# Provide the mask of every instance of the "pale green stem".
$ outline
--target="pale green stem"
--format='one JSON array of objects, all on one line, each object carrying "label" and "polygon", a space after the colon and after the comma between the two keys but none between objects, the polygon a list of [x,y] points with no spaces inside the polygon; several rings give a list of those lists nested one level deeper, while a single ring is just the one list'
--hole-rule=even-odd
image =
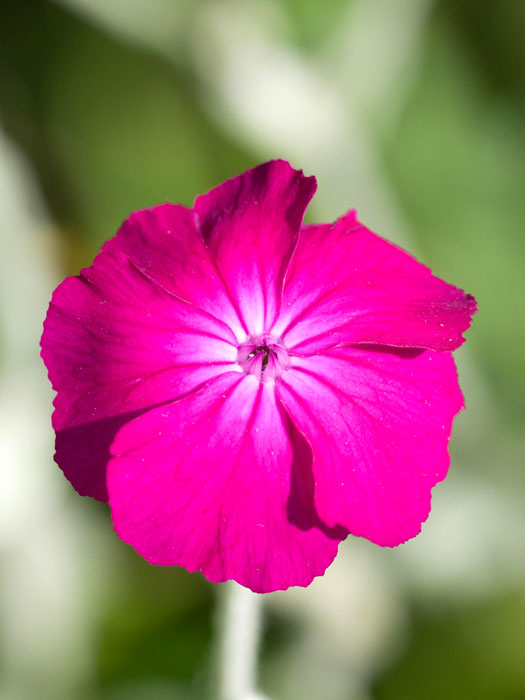
[{"label": "pale green stem", "polygon": [[263,597],[233,582],[229,582],[221,585],[217,626],[218,664],[218,700],[264,700],[263,696],[256,690],[257,674],[257,665],[261,628],[261,612]]}]

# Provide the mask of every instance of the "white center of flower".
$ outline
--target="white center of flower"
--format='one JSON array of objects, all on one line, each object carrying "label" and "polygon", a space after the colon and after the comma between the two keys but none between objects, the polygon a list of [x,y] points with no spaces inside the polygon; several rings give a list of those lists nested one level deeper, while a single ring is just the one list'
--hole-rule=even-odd
[{"label": "white center of flower", "polygon": [[282,374],[289,366],[289,358],[288,353],[284,347],[279,341],[268,336],[251,338],[240,345],[238,349],[237,361],[246,374],[252,374],[262,381],[274,380]]}]

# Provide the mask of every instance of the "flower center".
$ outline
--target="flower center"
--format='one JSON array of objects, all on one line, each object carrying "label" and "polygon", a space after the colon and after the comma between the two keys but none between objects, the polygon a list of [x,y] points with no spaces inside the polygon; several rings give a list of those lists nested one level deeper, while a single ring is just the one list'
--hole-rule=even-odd
[{"label": "flower center", "polygon": [[282,374],[289,366],[289,358],[288,353],[281,343],[277,340],[270,337],[259,337],[251,338],[239,346],[237,360],[238,363],[246,374],[252,374],[262,381],[274,380]]}]

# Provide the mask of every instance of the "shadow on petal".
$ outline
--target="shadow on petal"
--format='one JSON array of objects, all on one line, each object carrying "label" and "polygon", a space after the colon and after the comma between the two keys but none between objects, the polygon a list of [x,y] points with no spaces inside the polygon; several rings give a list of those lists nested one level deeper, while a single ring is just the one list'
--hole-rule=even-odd
[{"label": "shadow on petal", "polygon": [[349,532],[341,526],[329,527],[321,521],[316,511],[314,503],[314,481],[312,465],[313,461],[312,451],[307,441],[295,426],[284,409],[280,408],[283,424],[288,426],[288,432],[293,449],[294,456],[291,467],[290,482],[290,490],[287,501],[287,517],[289,522],[304,531],[316,528],[332,540],[344,540]]},{"label": "shadow on petal", "polygon": [[106,481],[106,471],[108,462],[110,458],[110,447],[118,431],[126,424],[143,413],[145,410],[137,410],[56,431],[55,455],[54,459],[74,488],[80,495],[92,497],[100,501],[107,502],[108,496]]},{"label": "shadow on petal", "polygon": [[[419,356],[427,350],[425,348],[407,347],[402,347],[379,344],[361,343],[356,343],[354,344],[350,344],[346,347],[354,348],[358,350],[366,350],[367,352],[380,353],[385,353],[397,356],[401,359],[413,359]],[[335,351],[338,348],[334,348]]]}]

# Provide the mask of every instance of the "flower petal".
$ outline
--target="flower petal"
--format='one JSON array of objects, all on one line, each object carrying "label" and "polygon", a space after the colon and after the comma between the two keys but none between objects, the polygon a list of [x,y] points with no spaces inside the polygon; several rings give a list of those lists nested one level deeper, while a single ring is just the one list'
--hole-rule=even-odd
[{"label": "flower petal", "polygon": [[195,226],[193,211],[181,206],[168,203],[135,212],[123,223],[116,236],[108,241],[102,248],[103,252],[118,250],[126,254],[135,264],[141,270],[175,295],[214,315],[229,325],[238,336],[244,336],[243,326],[198,230]]},{"label": "flower petal", "polygon": [[462,333],[470,326],[471,317],[476,310],[476,300],[461,290],[432,275],[431,271],[402,250],[371,232],[357,221],[354,211],[333,224],[304,227],[290,265],[283,295],[282,312],[271,334],[285,338],[285,344],[297,354],[309,355],[342,343],[370,343],[451,351],[463,343]]},{"label": "flower petal", "polygon": [[279,310],[284,276],[297,240],[304,212],[316,188],[315,178],[305,176],[283,161],[270,161],[222,184],[196,200],[194,207],[200,230],[221,275],[245,323],[247,336],[261,334],[273,324]]},{"label": "flower petal", "polygon": [[82,271],[81,276],[68,278],[55,290],[46,319],[41,343],[42,353],[53,387],[57,392],[52,424],[57,432],[57,450],[55,458],[76,489],[82,494],[105,499],[105,473],[109,445],[116,431],[125,422],[151,406],[166,402],[192,391],[211,378],[233,367],[237,353],[235,336],[227,326],[209,314],[174,296],[135,267],[128,257],[118,251],[98,255],[93,266]]},{"label": "flower petal", "polygon": [[449,460],[447,449],[453,417],[464,406],[451,354],[430,351],[394,350],[353,347],[333,349],[315,357],[293,359],[293,368],[281,376],[278,393],[296,426],[306,437],[313,451],[313,470],[315,482],[315,505],[321,519],[329,525],[341,524],[352,533],[384,546],[394,546],[416,535],[430,510],[431,487],[446,476]]},{"label": "flower petal", "polygon": [[310,449],[275,400],[274,383],[261,383],[251,376],[228,373],[214,380],[199,393],[146,413],[124,427],[118,434],[111,448],[114,457],[108,466],[108,487],[114,525],[119,536],[153,564],[185,566],[191,572],[199,570],[212,582],[233,579],[257,592],[265,592],[295,585],[308,585],[315,575],[321,575],[335,556],[338,543],[347,533],[339,527],[329,531],[319,520],[313,508],[313,486]]}]

